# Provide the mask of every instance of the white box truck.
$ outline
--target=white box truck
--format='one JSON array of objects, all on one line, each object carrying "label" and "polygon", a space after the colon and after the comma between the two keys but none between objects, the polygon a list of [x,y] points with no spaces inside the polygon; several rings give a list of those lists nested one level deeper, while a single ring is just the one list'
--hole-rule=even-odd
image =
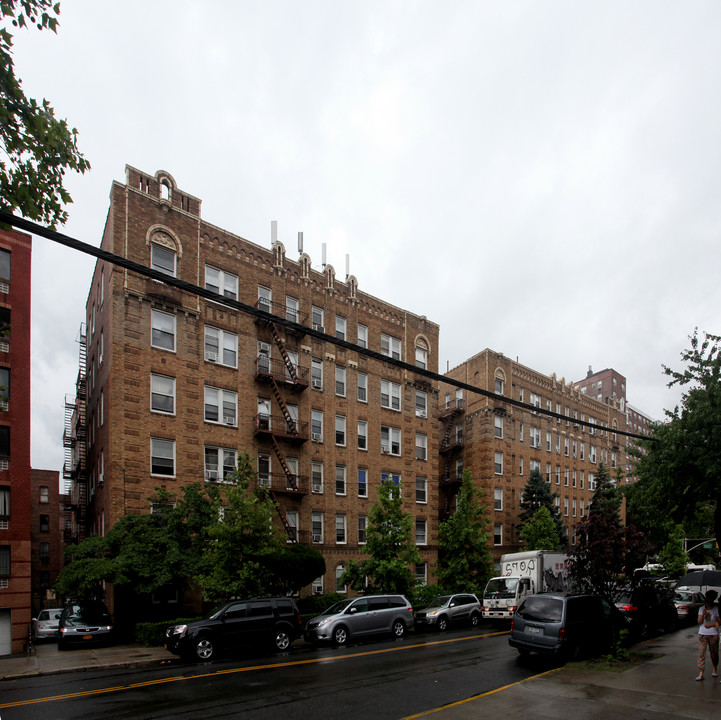
[{"label": "white box truck", "polygon": [[501,559],[501,575],[490,579],[487,584],[483,594],[482,607],[483,618],[487,620],[511,620],[516,610],[526,596],[534,593],[548,591],[568,591],[568,557],[564,553],[552,551],[534,550],[503,555]]}]

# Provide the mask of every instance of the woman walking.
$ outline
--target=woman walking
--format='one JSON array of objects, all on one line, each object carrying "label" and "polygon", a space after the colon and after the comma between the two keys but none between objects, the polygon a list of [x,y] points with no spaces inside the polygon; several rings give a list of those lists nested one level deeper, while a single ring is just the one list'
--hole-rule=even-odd
[{"label": "woman walking", "polygon": [[708,590],[705,595],[705,605],[700,608],[698,616],[698,665],[699,673],[695,680],[700,681],[704,680],[704,674],[707,646],[713,667],[712,677],[718,677],[719,647],[719,611],[715,603],[718,593],[714,590]]}]

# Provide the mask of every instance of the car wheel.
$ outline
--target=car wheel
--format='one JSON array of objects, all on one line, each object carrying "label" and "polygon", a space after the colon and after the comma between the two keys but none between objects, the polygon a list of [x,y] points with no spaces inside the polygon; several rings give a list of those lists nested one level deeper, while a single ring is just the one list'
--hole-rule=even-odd
[{"label": "car wheel", "polygon": [[438,630],[442,632],[446,631],[448,627],[448,622],[446,617],[442,616],[438,619],[437,624]]},{"label": "car wheel", "polygon": [[194,648],[196,658],[200,661],[211,661],[215,655],[215,649],[212,640],[207,637],[201,637],[195,641]]},{"label": "car wheel", "polygon": [[284,651],[288,650],[291,644],[292,640],[290,635],[287,630],[283,629],[276,629],[274,636],[274,643],[276,647],[279,651]]},{"label": "car wheel", "polygon": [[480,623],[480,617],[478,613],[472,613],[470,619],[470,623],[472,627],[477,627]]},{"label": "car wheel", "polygon": [[395,638],[400,639],[404,637],[406,629],[404,622],[401,620],[397,620],[393,622],[392,633]]},{"label": "car wheel", "polygon": [[337,626],[333,632],[333,640],[334,644],[339,645],[346,645],[349,639],[349,635],[347,630],[345,626]]}]

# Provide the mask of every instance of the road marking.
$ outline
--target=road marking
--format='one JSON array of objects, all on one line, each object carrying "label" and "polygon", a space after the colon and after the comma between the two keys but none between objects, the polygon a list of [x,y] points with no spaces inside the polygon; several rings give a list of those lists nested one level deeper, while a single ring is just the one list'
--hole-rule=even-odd
[{"label": "road marking", "polygon": [[142,688],[157,685],[207,678],[215,676],[249,672],[259,670],[314,664],[338,662],[343,660],[408,650],[417,648],[458,642],[507,634],[508,630],[480,635],[471,635],[458,638],[452,638],[383,649],[365,651],[319,658],[313,658],[221,670],[190,676],[178,676],[158,679],[123,685],[39,698],[18,701],[0,704],[0,709],[24,706],[48,702],[72,699]]},{"label": "road marking", "polygon": [[554,668],[538,674],[492,690],[461,700],[439,707],[435,708],[402,718],[401,720],[412,720],[423,717],[471,702],[511,688],[527,681],[542,677],[548,674],[558,671],[560,668]]}]

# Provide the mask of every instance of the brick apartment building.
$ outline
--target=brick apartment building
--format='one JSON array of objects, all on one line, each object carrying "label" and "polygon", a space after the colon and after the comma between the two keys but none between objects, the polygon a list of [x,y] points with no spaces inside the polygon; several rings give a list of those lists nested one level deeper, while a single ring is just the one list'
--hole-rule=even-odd
[{"label": "brick apartment building", "polygon": [[441,383],[439,387],[439,416],[441,424],[439,481],[441,513],[451,512],[464,467],[469,469],[476,484],[482,488],[492,524],[494,556],[498,561],[501,554],[522,549],[517,532],[522,494],[530,473],[535,467],[543,474],[557,496],[558,507],[569,529],[569,540],[574,541],[573,526],[586,515],[595,486],[595,477],[599,463],[604,463],[611,474],[625,463],[624,440],[614,430],[626,430],[626,417],[621,404],[615,400],[606,403],[582,393],[579,388],[554,375],[546,376],[493,351],[486,349],[448,372],[446,377],[523,404],[517,404]]},{"label": "brick apartment building", "polygon": [[[259,483],[269,488],[278,508],[277,523],[291,542],[305,542],[323,553],[328,571],[311,586],[314,593],[340,589],[337,579],[349,559],[356,558],[365,540],[367,519],[382,480],[402,483],[405,511],[414,515],[416,540],[424,560],[416,575],[428,580],[437,555],[437,385],[415,371],[392,364],[392,358],[436,373],[438,365],[438,325],[360,291],[355,276],[339,282],[331,265],[315,270],[307,253],[289,260],[284,245],[272,236],[270,250],[203,221],[200,200],[180,190],[168,172],[148,174],[126,166],[126,183],[114,182],[101,249],[271,314],[251,313],[182,290],[102,260],[97,262],[87,302],[87,322],[80,335],[80,369],[75,397],[67,402],[65,478],[70,482],[77,535],[87,531],[103,534],[125,514],[150,512],[147,499],[158,485],[176,493],[181,485],[197,481],[217,484],[235,465],[238,451],[247,450],[256,464]],[[333,337],[372,352],[332,342]]]},{"label": "brick apartment building", "polygon": [[31,557],[30,524],[31,484],[30,471],[30,319],[31,237],[22,233],[0,230],[0,655],[22,652],[31,616]]}]

